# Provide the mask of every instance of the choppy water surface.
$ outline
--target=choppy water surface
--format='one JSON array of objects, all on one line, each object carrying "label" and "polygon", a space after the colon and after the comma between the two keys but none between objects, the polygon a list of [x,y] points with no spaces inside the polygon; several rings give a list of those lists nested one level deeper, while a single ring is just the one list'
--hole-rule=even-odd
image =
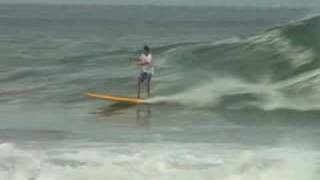
[{"label": "choppy water surface", "polygon": [[[0,179],[18,180],[99,179],[168,179],[271,180],[313,180],[319,178],[320,100],[320,90],[319,83],[320,17],[305,9],[202,8],[78,6],[0,5],[0,124]],[[156,71],[152,83],[152,97],[147,105],[133,106],[93,100],[82,96],[83,92],[96,92],[135,97],[135,87],[138,70],[132,59],[140,54],[143,44],[148,44],[152,47]]]}]

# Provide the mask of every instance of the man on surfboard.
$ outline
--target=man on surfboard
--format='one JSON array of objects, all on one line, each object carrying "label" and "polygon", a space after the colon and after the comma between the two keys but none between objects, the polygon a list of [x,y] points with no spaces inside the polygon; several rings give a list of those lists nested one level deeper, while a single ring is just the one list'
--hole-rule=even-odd
[{"label": "man on surfboard", "polygon": [[147,85],[147,89],[148,97],[150,97],[150,86],[152,76],[154,72],[154,69],[152,63],[152,57],[150,49],[148,46],[144,46],[144,52],[138,57],[136,62],[139,67],[141,71],[139,77],[138,76],[137,93],[137,98],[140,98],[140,94],[141,84],[146,81]]}]

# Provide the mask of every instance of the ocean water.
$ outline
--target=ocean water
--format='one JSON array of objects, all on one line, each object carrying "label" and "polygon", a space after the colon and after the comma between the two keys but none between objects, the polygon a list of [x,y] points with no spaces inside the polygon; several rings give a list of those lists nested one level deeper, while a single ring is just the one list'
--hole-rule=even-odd
[{"label": "ocean water", "polygon": [[[0,5],[0,180],[7,180],[139,180],[143,179],[156,180],[313,180],[320,178],[320,63],[320,16],[308,9],[199,7],[79,6],[19,5]],[[136,81],[139,71],[132,60],[140,54],[144,44],[151,45],[156,70],[152,82],[152,96],[146,105],[132,106],[88,99],[82,93],[93,92],[127,96],[136,96]]]}]

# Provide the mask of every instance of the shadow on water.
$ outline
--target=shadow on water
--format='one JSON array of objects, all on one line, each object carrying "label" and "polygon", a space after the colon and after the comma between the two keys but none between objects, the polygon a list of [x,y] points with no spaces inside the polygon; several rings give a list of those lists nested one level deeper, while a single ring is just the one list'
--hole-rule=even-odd
[{"label": "shadow on water", "polygon": [[99,120],[102,120],[114,123],[115,124],[122,124],[129,125],[134,123],[134,125],[141,127],[148,127],[150,123],[150,119],[152,115],[151,105],[147,104],[142,105],[138,105],[122,103],[113,103],[113,104],[103,107],[97,108],[97,110],[96,111],[91,113],[91,114],[95,114]]}]

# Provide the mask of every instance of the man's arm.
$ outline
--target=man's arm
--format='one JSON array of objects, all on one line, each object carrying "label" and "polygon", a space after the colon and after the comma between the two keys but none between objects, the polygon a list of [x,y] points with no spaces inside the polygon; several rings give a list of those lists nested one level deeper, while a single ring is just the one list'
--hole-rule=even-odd
[{"label": "man's arm", "polygon": [[135,62],[139,65],[147,65],[151,63],[143,61],[140,60],[140,61]]},{"label": "man's arm", "polygon": [[147,65],[151,63],[148,61],[146,61],[139,57],[139,58],[136,59],[136,64],[139,65]]}]

